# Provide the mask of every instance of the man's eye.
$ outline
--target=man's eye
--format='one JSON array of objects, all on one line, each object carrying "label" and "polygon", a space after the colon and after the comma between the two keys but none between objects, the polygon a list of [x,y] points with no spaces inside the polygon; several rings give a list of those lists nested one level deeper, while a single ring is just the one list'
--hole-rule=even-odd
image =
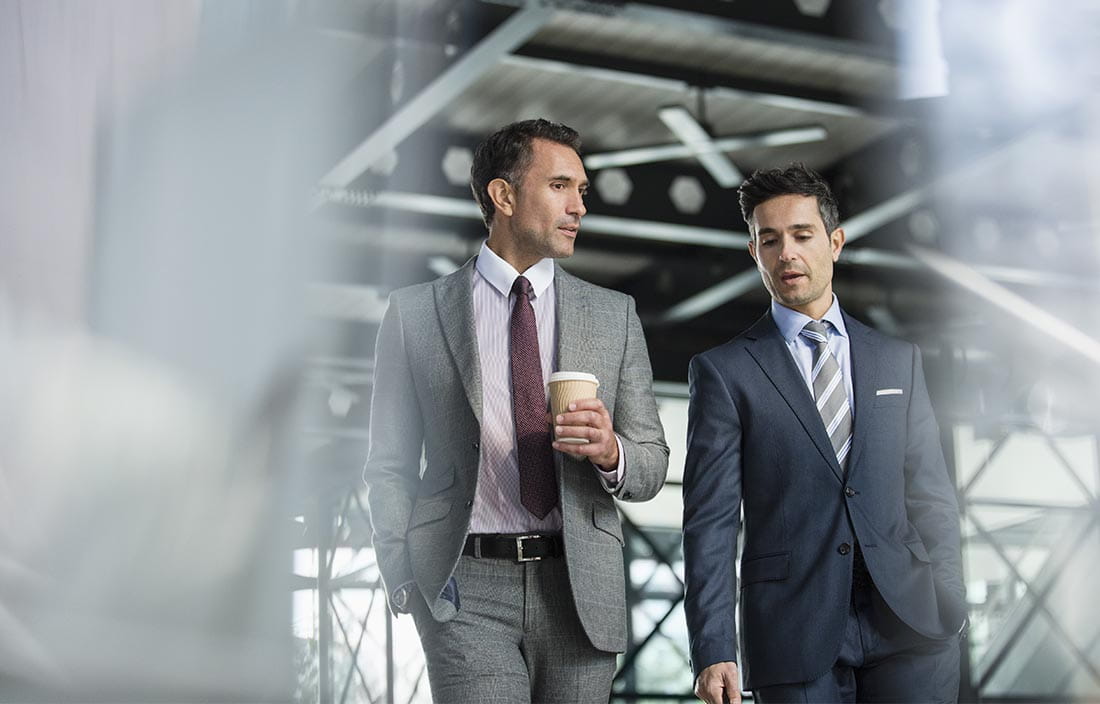
[{"label": "man's eye", "polygon": [[770,246],[774,244],[776,240],[772,239],[767,239],[769,240],[765,240],[761,241],[761,246]]}]

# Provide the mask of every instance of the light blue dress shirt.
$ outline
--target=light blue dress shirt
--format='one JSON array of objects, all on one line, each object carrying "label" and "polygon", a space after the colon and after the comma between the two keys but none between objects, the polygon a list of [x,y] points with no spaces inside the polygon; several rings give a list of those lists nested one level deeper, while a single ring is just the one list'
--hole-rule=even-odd
[{"label": "light blue dress shirt", "polygon": [[[772,299],[771,314],[812,397],[813,393],[812,372],[814,350],[817,344],[801,334],[803,328],[812,318],[804,314],[786,307]],[[827,323],[829,348],[842,370],[846,392],[853,418],[856,412],[852,385],[851,362],[849,339],[836,295],[833,294],[832,304],[821,320]]]}]

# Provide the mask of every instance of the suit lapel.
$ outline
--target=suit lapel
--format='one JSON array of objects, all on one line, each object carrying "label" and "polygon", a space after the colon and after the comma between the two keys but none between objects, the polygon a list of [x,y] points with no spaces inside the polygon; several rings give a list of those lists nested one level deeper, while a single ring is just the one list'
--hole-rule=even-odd
[{"label": "suit lapel", "polygon": [[482,422],[482,389],[481,372],[473,310],[472,279],[476,256],[455,273],[438,280],[434,285],[435,301],[446,343],[455,364],[457,374],[462,381],[469,403],[479,424]]},{"label": "suit lapel", "polygon": [[868,433],[868,425],[873,406],[875,389],[879,387],[880,371],[871,330],[844,313],[845,324],[849,337],[850,364],[852,372],[853,395],[855,399],[852,445],[848,463],[849,476],[857,466],[862,450],[866,444]]},{"label": "suit lapel", "polygon": [[555,263],[555,276],[554,280],[556,307],[556,331],[557,335],[556,364],[553,370],[578,371],[588,371],[594,357],[590,347],[590,342],[593,338],[588,326],[591,317],[587,310],[587,300],[576,293],[576,280]]},{"label": "suit lapel", "polygon": [[[587,371],[599,374],[598,370],[592,368],[592,361],[596,357],[590,350],[592,337],[587,299],[577,293],[577,280],[555,263],[554,283],[556,311],[556,343],[554,371]],[[554,452],[555,466],[561,501],[563,519],[575,492],[569,488],[577,484],[566,481],[567,465],[574,469],[573,477],[577,477],[576,468],[589,465],[586,461],[578,460],[560,452]]]},{"label": "suit lapel", "polygon": [[794,362],[783,338],[769,312],[746,332],[746,337],[755,341],[747,349],[793,411],[838,480],[843,481],[841,470],[812,396]]}]

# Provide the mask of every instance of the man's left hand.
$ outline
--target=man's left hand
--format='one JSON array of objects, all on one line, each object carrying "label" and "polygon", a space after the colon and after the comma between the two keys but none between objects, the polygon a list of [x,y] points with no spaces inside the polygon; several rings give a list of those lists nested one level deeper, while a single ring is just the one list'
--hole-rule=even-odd
[{"label": "man's left hand", "polygon": [[583,444],[562,443],[556,439],[553,443],[554,449],[576,455],[588,457],[590,461],[606,471],[615,470],[619,461],[618,443],[614,433],[611,419],[603,403],[598,399],[586,399],[569,404],[569,412],[557,416],[554,420],[556,438],[570,437],[585,438],[590,442]]}]

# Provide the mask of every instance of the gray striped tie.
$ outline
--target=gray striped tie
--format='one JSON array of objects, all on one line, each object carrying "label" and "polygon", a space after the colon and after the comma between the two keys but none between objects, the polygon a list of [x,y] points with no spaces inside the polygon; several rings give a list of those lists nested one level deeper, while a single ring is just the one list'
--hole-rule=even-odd
[{"label": "gray striped tie", "polygon": [[842,372],[840,366],[828,347],[827,326],[820,321],[811,321],[805,325],[801,333],[815,344],[812,373],[812,385],[818,411],[822,419],[841,468],[845,470],[847,457],[851,446],[852,416]]}]

